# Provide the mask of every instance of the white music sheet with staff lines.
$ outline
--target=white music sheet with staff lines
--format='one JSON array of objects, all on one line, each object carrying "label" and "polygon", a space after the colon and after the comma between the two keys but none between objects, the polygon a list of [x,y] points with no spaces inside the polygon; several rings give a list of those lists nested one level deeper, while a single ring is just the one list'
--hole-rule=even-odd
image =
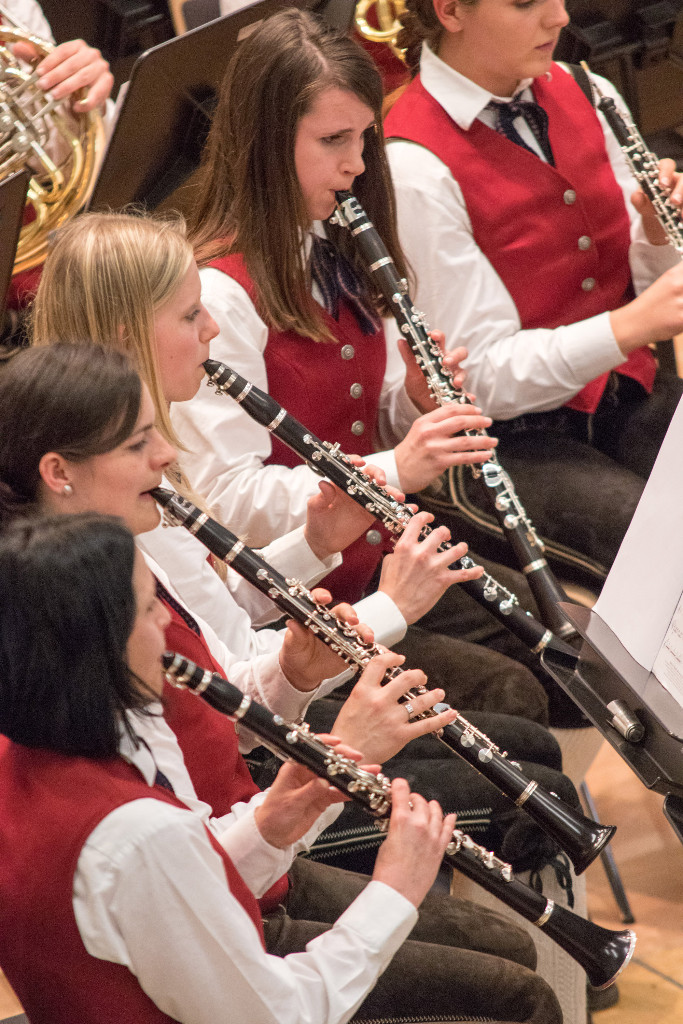
[{"label": "white music sheet with staff lines", "polygon": [[683,401],[676,411],[637,509],[594,610],[612,630],[625,648],[638,663],[653,673],[683,707]]}]

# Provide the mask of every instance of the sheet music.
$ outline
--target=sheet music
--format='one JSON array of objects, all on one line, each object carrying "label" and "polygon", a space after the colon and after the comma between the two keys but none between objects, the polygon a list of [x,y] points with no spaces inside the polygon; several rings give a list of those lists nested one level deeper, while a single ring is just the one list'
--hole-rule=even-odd
[{"label": "sheet music", "polygon": [[682,706],[683,704],[683,595],[677,606],[661,647],[655,659],[652,671],[657,678]]},{"label": "sheet music", "polygon": [[[668,675],[674,679],[681,638],[675,634],[678,627],[683,633],[683,618],[675,629],[668,632],[683,592],[683,402],[678,406],[637,509],[594,610],[612,630],[632,657],[650,672],[666,638],[668,646],[659,663],[660,672],[668,665]],[[683,692],[673,695],[683,703]]]}]

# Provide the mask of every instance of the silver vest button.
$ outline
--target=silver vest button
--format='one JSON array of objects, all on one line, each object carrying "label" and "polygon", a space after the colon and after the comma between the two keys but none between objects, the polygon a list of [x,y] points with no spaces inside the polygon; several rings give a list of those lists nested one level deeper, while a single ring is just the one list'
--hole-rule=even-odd
[{"label": "silver vest button", "polygon": [[591,246],[592,240],[589,236],[585,235],[578,238],[578,244],[579,250],[584,251],[588,250]]},{"label": "silver vest button", "polygon": [[374,529],[370,529],[366,534],[366,541],[371,545],[375,546],[381,543],[382,539],[382,535],[378,530]]},{"label": "silver vest button", "polygon": [[577,196],[575,190],[569,189],[564,192],[563,198],[566,205],[572,205],[576,202]]},{"label": "silver vest button", "polygon": [[344,344],[340,350],[341,358],[345,360],[349,360],[353,358],[355,351],[353,346],[349,344]]},{"label": "silver vest button", "polygon": [[588,277],[582,281],[581,286],[585,292],[589,292],[593,290],[596,286],[596,282],[594,278]]},{"label": "silver vest button", "polygon": [[365,425],[363,421],[357,420],[352,425],[351,430],[354,435],[359,436],[363,434],[365,429]]},{"label": "silver vest button", "polygon": [[361,397],[363,392],[363,386],[359,383],[355,383],[351,385],[350,390],[351,397],[357,399]]}]

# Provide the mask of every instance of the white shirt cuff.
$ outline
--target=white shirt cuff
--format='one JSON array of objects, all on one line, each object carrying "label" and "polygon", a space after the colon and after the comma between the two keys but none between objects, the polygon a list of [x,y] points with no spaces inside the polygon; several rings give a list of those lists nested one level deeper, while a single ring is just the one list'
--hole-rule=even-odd
[{"label": "white shirt cuff", "polygon": [[603,373],[608,372],[625,361],[625,357],[618,346],[612,330],[609,311],[596,316],[559,329],[562,333],[562,349],[569,368],[576,381],[577,391]]},{"label": "white shirt cuff", "polygon": [[361,894],[338,919],[337,925],[349,927],[363,935],[364,946],[377,951],[381,950],[387,959],[393,955],[407,938],[418,920],[418,913],[413,904],[391,887],[381,882],[371,880]]},{"label": "white shirt cuff", "polygon": [[398,607],[390,596],[380,590],[355,603],[354,608],[361,622],[367,625],[373,630],[375,642],[390,647],[402,640],[406,633],[407,623]]},{"label": "white shirt cuff", "polygon": [[630,251],[630,263],[635,291],[637,295],[643,291],[667,270],[680,263],[680,257],[676,252],[672,245],[652,245],[642,238],[632,243]]},{"label": "white shirt cuff", "polygon": [[305,526],[301,526],[278,538],[262,549],[261,554],[264,559],[275,566],[282,575],[300,580],[309,588],[315,586],[318,581],[338,567],[342,561],[342,554],[335,552],[322,561],[317,557],[306,540],[304,534]]},{"label": "white shirt cuff", "polygon": [[379,452],[375,452],[364,458],[368,464],[376,466],[384,471],[387,484],[400,489],[400,484],[398,471],[395,458],[394,449]]},{"label": "white shirt cuff", "polygon": [[260,799],[252,803],[248,811],[237,820],[232,819],[229,827],[217,833],[217,838],[230,857],[236,868],[251,891],[257,898],[268,890],[289,868],[297,853],[309,849],[318,837],[339,815],[343,806],[341,800],[327,808],[299,841],[282,849],[272,846],[262,837],[255,820],[255,809],[265,798],[265,792]]}]

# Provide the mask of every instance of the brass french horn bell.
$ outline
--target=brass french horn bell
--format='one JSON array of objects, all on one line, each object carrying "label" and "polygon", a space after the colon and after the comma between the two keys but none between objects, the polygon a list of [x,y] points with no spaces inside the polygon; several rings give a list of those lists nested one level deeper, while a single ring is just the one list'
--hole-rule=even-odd
[{"label": "brass french horn bell", "polygon": [[[400,20],[405,10],[404,0],[358,0],[355,11],[355,24],[359,33],[363,38],[373,42],[386,44],[400,60],[404,61],[404,51],[397,45],[397,36],[402,27]],[[368,20],[368,15],[373,8],[378,27],[371,25]]]},{"label": "brass french horn bell", "polygon": [[[99,112],[74,113],[67,101],[56,101],[38,88],[35,66],[54,48],[52,44],[28,33],[19,26],[3,23],[0,27],[0,180],[28,166],[31,175],[27,196],[28,212],[21,232],[14,269],[15,273],[38,266],[45,258],[50,233],[76,213],[85,203],[93,188],[105,141],[102,118]],[[19,42],[30,42],[36,49],[38,57],[29,63],[16,59],[10,47]],[[3,20],[10,17],[2,8]]]}]

